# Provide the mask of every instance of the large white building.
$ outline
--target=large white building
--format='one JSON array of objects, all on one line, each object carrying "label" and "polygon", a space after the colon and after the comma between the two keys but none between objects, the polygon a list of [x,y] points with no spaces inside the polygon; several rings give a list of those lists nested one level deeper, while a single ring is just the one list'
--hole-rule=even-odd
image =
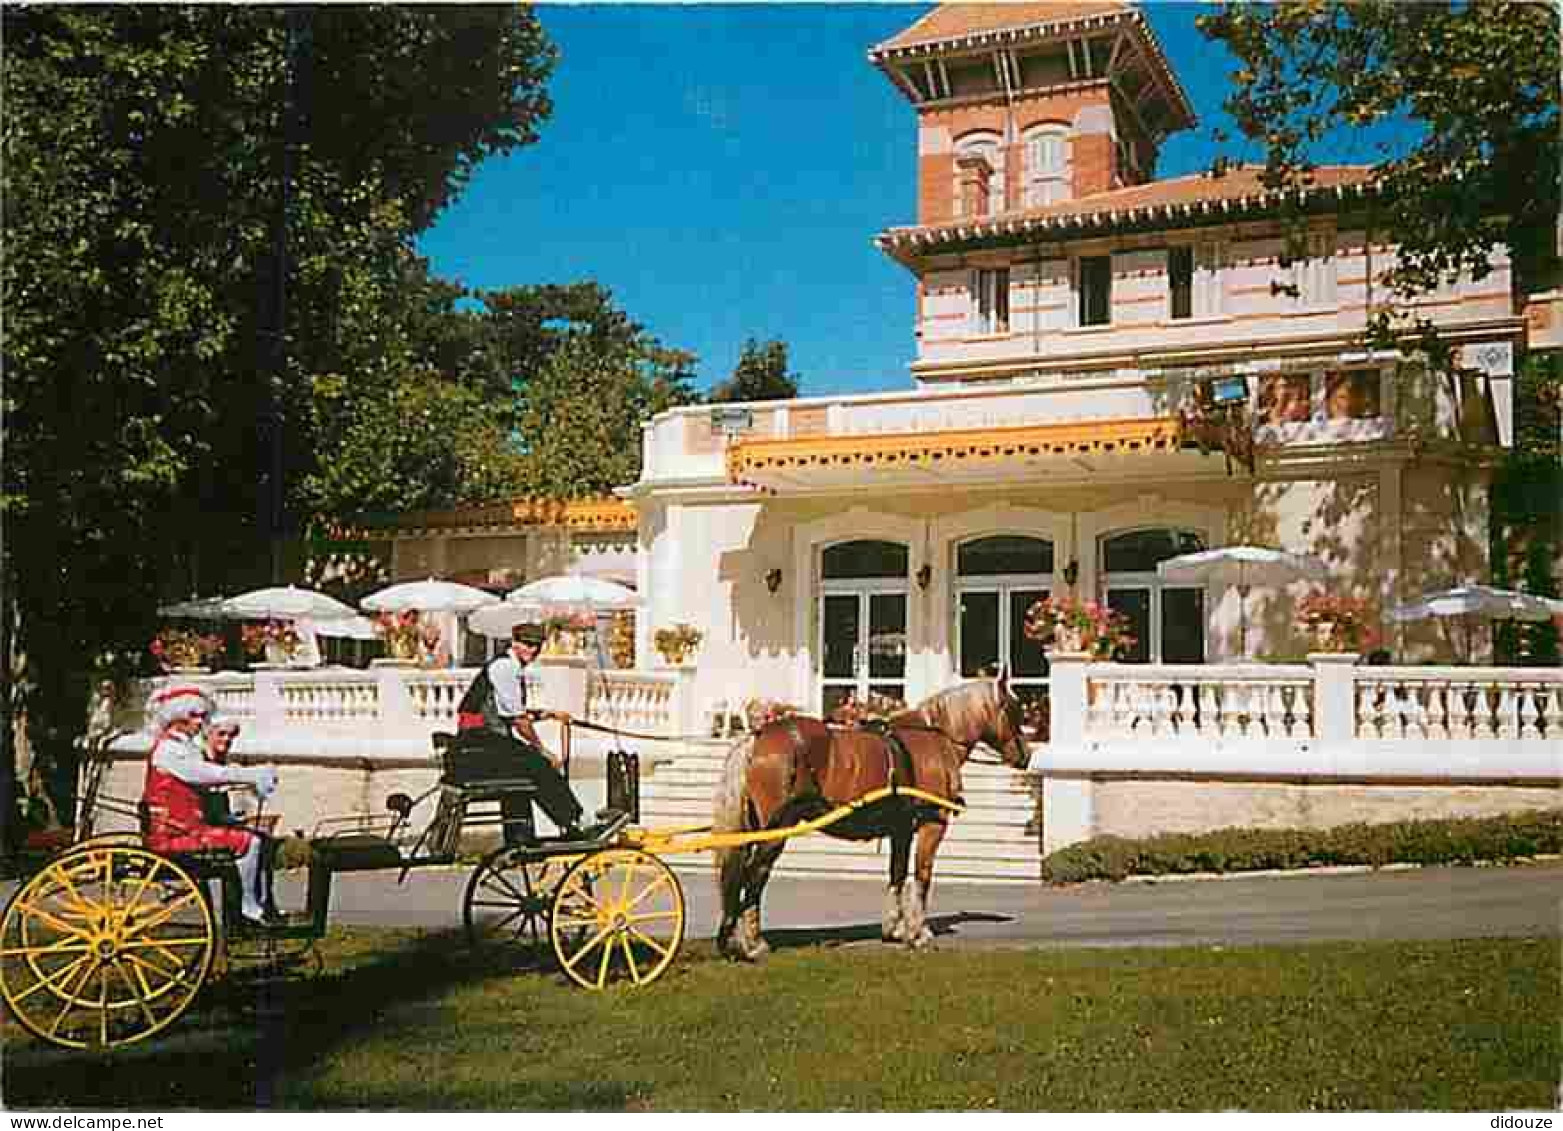
[{"label": "large white building", "polygon": [[[1289,259],[1280,197],[1264,190],[1252,168],[1154,180],[1159,143],[1194,120],[1186,98],[1143,15],[1132,4],[1111,2],[943,6],[869,54],[913,106],[919,161],[919,217],[883,231],[877,243],[916,279],[914,384],[904,392],[672,410],[645,425],[643,477],[623,494],[639,512],[639,587],[649,600],[648,626],[692,620],[707,632],[698,676],[703,697],[758,694],[825,711],[849,692],[877,690],[911,700],[1004,662],[1024,682],[1044,679],[1045,658],[1018,630],[1026,607],[1045,592],[1097,595],[1130,617],[1140,642],[1133,660],[1175,663],[1222,662],[1237,658],[1237,594],[1159,582],[1156,562],[1187,549],[1251,542],[1316,554],[1329,565],[1332,589],[1368,598],[1380,609],[1429,588],[1485,576],[1489,469],[1509,435],[1512,372],[1524,350],[1557,341],[1559,297],[1515,295],[1506,261],[1480,282],[1454,282],[1405,312],[1434,320],[1464,366],[1457,378],[1427,373],[1413,354],[1366,352],[1364,327],[1387,297],[1375,278],[1394,255],[1395,233],[1376,227],[1368,169],[1322,168],[1301,204],[1308,258]],[[1195,446],[1179,415],[1210,382],[1241,375],[1259,449],[1253,469]],[[1292,594],[1255,592],[1250,599],[1250,646],[1255,655],[1300,658],[1307,647],[1292,628]],[[1398,659],[1436,656],[1437,631],[1385,634]]]}]

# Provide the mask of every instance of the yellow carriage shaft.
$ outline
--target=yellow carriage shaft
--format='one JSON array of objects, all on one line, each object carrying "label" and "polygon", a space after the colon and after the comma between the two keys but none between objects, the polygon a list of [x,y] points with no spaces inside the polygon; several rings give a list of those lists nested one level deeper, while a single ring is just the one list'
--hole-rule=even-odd
[{"label": "yellow carriage shaft", "polygon": [[965,810],[961,803],[912,787],[885,787],[871,791],[816,818],[780,828],[740,832],[715,832],[708,826],[684,826],[656,829],[628,828],[622,834],[623,842],[657,855],[726,849],[779,840],[822,830],[868,806],[891,797],[920,801],[958,815]]}]

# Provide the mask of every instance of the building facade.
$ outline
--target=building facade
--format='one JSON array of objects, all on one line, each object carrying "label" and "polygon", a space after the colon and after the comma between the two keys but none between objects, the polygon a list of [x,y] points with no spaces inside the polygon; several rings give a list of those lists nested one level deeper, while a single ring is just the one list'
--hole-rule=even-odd
[{"label": "building facade", "polygon": [[[1433,321],[1461,363],[1456,376],[1429,373],[1412,350],[1368,351],[1367,321],[1388,300],[1375,278],[1394,257],[1394,233],[1376,227],[1369,169],[1320,168],[1309,191],[1285,200],[1248,167],[1156,180],[1157,151],[1168,134],[1194,124],[1189,102],[1144,16],[1130,3],[944,5],[868,54],[916,112],[918,218],[880,233],[877,244],[916,279],[914,386],[905,392],[672,410],[645,424],[643,478],[622,493],[638,511],[638,587],[649,602],[642,630],[682,620],[704,629],[699,688],[704,699],[779,698],[817,712],[872,691],[911,701],[960,679],[1006,666],[1030,695],[1046,686],[1046,658],[1021,630],[1026,608],[1046,593],[1096,596],[1129,617],[1138,641],[1131,661],[1214,664],[1239,658],[1237,593],[1159,581],[1157,562],[1189,550],[1249,542],[1317,555],[1330,567],[1330,590],[1362,596],[1382,610],[1423,590],[1487,576],[1487,487],[1494,458],[1509,440],[1513,366],[1526,350],[1556,343],[1558,296],[1517,296],[1502,257],[1484,280],[1455,280],[1399,314]],[[1251,655],[1299,659],[1307,647],[1292,626],[1294,591],[1251,593],[1246,615]],[[1256,448],[1252,464],[1196,440],[1190,409],[1235,386]],[[1401,661],[1447,655],[1439,629],[1385,627],[1385,645]]]}]

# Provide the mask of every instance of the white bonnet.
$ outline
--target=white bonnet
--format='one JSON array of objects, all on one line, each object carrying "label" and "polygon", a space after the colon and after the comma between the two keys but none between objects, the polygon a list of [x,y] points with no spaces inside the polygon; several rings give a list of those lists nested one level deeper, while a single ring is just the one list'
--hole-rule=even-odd
[{"label": "white bonnet", "polygon": [[215,713],[215,705],[209,695],[200,687],[190,684],[173,684],[154,693],[148,702],[147,715],[156,729],[160,731],[175,721],[199,714],[210,716]]}]

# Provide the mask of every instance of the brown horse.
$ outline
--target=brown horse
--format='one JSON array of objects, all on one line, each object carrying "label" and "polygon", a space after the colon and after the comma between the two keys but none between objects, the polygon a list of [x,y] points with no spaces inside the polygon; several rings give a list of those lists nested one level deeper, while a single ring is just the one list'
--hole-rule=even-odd
[{"label": "brown horse", "polygon": [[[959,802],[961,791],[960,768],[980,741],[997,751],[1006,765],[1023,768],[1029,757],[1021,730],[1021,708],[1003,677],[957,685],[890,719],[885,730],[831,725],[812,717],[794,717],[772,722],[731,749],[715,802],[714,830],[720,832],[783,828],[821,815],[877,789],[896,784]],[[857,841],[889,837],[891,848],[882,937],[921,949],[931,938],[925,916],[935,856],[946,830],[949,811],[914,798],[890,796],[822,829],[828,835]],[[782,839],[715,852],[723,909],[717,944],[727,957],[753,961],[769,950],[760,933],[760,901],[770,873],[786,842]],[[906,885],[913,839],[917,844],[916,883]]]}]

